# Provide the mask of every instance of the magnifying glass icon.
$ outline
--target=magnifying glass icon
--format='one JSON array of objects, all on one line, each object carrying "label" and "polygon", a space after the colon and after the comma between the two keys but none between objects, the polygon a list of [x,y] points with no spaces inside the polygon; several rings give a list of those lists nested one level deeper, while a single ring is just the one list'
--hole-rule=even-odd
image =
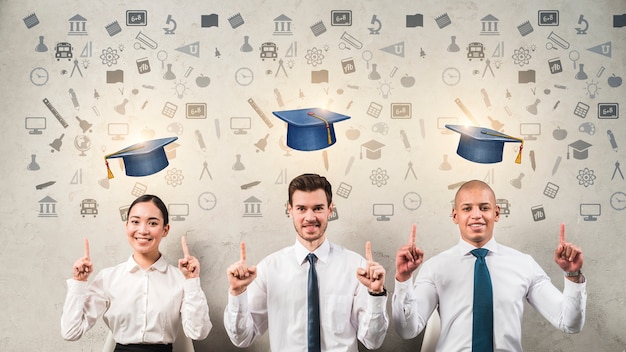
[{"label": "magnifying glass icon", "polygon": [[552,50],[558,50],[551,42],[547,42],[545,46],[546,46],[547,49]]},{"label": "magnifying glass icon", "polygon": [[137,50],[145,50],[145,49],[139,42],[135,42],[134,44],[134,48]]},{"label": "magnifying glass icon", "polygon": [[167,61],[168,56],[167,52],[164,50],[160,50],[157,54],[157,59],[162,62],[162,69],[164,69],[164,63],[166,59]]},{"label": "magnifying glass icon", "polygon": [[362,53],[362,59],[366,61],[367,65],[368,70],[370,67],[369,61],[371,61],[373,57],[373,53],[369,50],[367,50]]},{"label": "magnifying glass icon", "polygon": [[351,50],[351,48],[347,46],[345,42],[340,42],[338,45],[339,49],[344,50]]},{"label": "magnifying glass icon", "polygon": [[572,50],[571,52],[570,50],[569,56],[570,60],[574,61],[573,62],[573,66],[575,70],[576,68],[576,61],[578,61],[580,57],[580,53],[576,50]]}]

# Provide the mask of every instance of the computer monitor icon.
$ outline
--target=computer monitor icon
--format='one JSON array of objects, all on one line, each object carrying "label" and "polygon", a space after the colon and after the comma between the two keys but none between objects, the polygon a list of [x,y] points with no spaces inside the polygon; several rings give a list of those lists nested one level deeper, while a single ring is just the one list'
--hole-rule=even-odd
[{"label": "computer monitor icon", "polygon": [[184,221],[185,217],[189,215],[189,206],[188,204],[180,203],[172,203],[168,205],[168,211],[170,216],[170,220],[173,221]]},{"label": "computer monitor icon", "polygon": [[126,123],[109,123],[108,126],[108,135],[112,136],[113,141],[114,140],[124,140],[125,136],[129,134],[129,125]]},{"label": "computer monitor icon", "polygon": [[536,140],[537,136],[541,135],[541,124],[539,123],[520,123],[520,133],[526,141],[527,140]]},{"label": "computer monitor icon", "polygon": [[395,215],[394,214],[394,204],[382,203],[375,203],[372,207],[373,211],[373,215],[377,217],[376,220],[379,221],[389,221],[391,216]]},{"label": "computer monitor icon", "polygon": [[601,204],[597,203],[581,203],[580,206],[580,216],[584,216],[583,220],[586,221],[596,221],[597,217],[601,215]]},{"label": "computer monitor icon", "polygon": [[46,129],[46,118],[44,117],[26,117],[25,120],[25,127],[28,131],[29,129],[29,134],[36,135],[38,135],[42,134],[42,130]]},{"label": "computer monitor icon", "polygon": [[234,130],[234,134],[236,134],[240,135],[247,134],[247,130],[251,129],[251,118],[249,117],[231,117],[230,120],[230,126],[231,130]]}]

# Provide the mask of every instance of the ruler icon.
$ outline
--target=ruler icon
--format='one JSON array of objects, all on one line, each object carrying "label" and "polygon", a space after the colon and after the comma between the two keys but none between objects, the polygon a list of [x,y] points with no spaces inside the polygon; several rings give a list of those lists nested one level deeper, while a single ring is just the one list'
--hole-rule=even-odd
[{"label": "ruler icon", "polygon": [[261,118],[270,129],[271,127],[272,129],[273,125],[272,123],[264,113],[258,106],[255,101],[251,98],[250,99],[249,97],[248,102]]},{"label": "ruler icon", "polygon": [[43,100],[44,103],[56,118],[61,124],[64,128],[68,128],[68,124],[65,120],[58,112],[46,97]]}]

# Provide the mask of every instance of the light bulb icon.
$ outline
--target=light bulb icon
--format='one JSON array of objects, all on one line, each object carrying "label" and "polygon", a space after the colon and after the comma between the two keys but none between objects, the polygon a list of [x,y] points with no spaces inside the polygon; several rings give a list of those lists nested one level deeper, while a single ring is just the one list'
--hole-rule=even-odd
[{"label": "light bulb icon", "polygon": [[179,81],[175,83],[174,89],[178,98],[181,100],[188,89],[183,81]]},{"label": "light bulb icon", "polygon": [[591,82],[587,83],[586,89],[590,99],[595,99],[596,96],[599,95],[599,92],[598,92],[600,88],[598,87],[597,83],[592,80]]},{"label": "light bulb icon", "polygon": [[379,90],[382,95],[384,99],[386,99],[388,98],[390,94],[392,89],[390,83],[386,82],[381,83],[379,87]]}]

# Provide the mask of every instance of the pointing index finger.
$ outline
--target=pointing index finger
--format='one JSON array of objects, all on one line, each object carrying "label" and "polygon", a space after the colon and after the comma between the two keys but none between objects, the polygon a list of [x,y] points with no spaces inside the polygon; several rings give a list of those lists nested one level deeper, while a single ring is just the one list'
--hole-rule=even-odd
[{"label": "pointing index finger", "polygon": [[412,228],[409,241],[409,245],[413,245],[415,244],[416,236],[416,224],[414,224],[413,223]]},{"label": "pointing index finger", "polygon": [[84,238],[84,253],[86,258],[90,258],[89,242],[87,238]]},{"label": "pointing index finger", "polygon": [[371,249],[371,245],[370,241],[367,241],[366,244],[366,259],[368,262],[372,262],[373,260]]},{"label": "pointing index finger", "polygon": [[246,249],[245,242],[242,241],[240,244],[240,260],[245,263],[246,259]]},{"label": "pointing index finger", "polygon": [[186,237],[184,236],[182,236],[181,239],[181,243],[183,251],[184,257],[186,258],[190,256],[187,243],[186,241]]},{"label": "pointing index finger", "polygon": [[560,229],[559,242],[560,244],[564,244],[565,242],[565,226],[564,224],[560,224]]}]

